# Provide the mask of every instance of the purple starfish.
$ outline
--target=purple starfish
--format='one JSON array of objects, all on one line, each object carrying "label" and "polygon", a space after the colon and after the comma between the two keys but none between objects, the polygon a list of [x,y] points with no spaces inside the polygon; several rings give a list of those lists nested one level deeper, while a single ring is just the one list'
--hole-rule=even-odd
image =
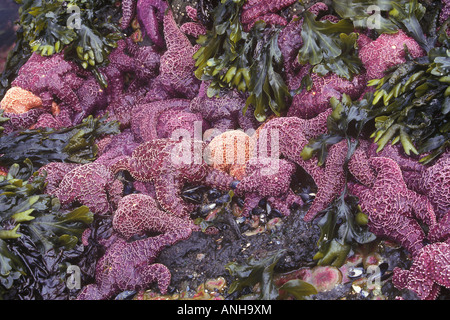
[{"label": "purple starfish", "polygon": [[196,121],[203,122],[202,116],[198,113],[191,112],[189,109],[190,101],[186,99],[169,99],[167,100],[157,101],[149,103],[136,105],[133,109],[134,116],[131,121],[131,128],[137,141],[149,141],[158,138],[169,138],[174,130],[179,129],[186,129],[193,138],[194,130],[194,122]]},{"label": "purple starfish", "polygon": [[304,160],[300,154],[311,138],[313,138],[327,131],[327,117],[331,112],[331,108],[318,115],[317,117],[307,120],[295,117],[283,117],[270,120],[259,129],[256,136],[257,140],[255,144],[256,150],[255,156],[267,155],[273,158],[279,156],[272,154],[274,147],[278,147],[279,153],[289,160],[297,164],[305,170],[313,179],[318,189],[316,196],[304,218],[305,221],[311,221],[320,211],[324,210],[343,189],[345,184],[345,176],[344,165],[347,154],[347,145],[345,141],[339,143],[330,147],[327,159],[324,166],[318,166],[315,158]]},{"label": "purple starfish", "polygon": [[14,131],[28,129],[34,125],[35,125],[38,120],[40,116],[46,113],[45,109],[41,108],[36,108],[28,111],[24,113],[19,114],[15,113],[4,112],[2,116],[10,119],[1,125],[4,127],[4,134],[8,134]]},{"label": "purple starfish", "polygon": [[262,20],[269,24],[276,24],[284,26],[288,22],[283,18],[275,13],[291,5],[297,1],[295,0],[252,0],[245,3],[242,8],[241,18],[241,22],[244,26],[247,31],[253,26],[256,21]]},{"label": "purple starfish", "polygon": [[167,49],[161,57],[159,74],[152,85],[151,90],[147,93],[148,101],[154,101],[154,96],[161,96],[162,88],[171,98],[181,97],[191,99],[195,97],[199,89],[200,81],[194,76],[195,62],[193,55],[197,50],[199,46],[193,46],[187,37],[178,27],[175,21],[171,10],[167,10],[164,16],[164,35]]},{"label": "purple starfish", "polygon": [[123,185],[119,180],[115,179],[113,173],[105,166],[95,162],[76,167],[65,175],[58,187],[54,190],[53,195],[57,197],[63,205],[69,205],[76,201],[89,207],[92,212],[98,214],[104,214],[111,213],[122,195]]},{"label": "purple starfish", "polygon": [[81,164],[56,162],[51,162],[41,167],[37,170],[41,175],[45,170],[46,174],[46,178],[45,180],[47,184],[44,190],[44,192],[49,194],[53,194],[58,187],[65,175],[77,167],[81,166]]},{"label": "purple starfish", "polygon": [[381,151],[377,152],[378,144],[363,140],[360,140],[360,145],[350,160],[348,166],[349,170],[358,181],[369,187],[375,180],[375,175],[373,170],[368,163],[369,157],[383,157],[392,159],[398,164],[401,169],[404,181],[409,189],[426,196],[433,206],[437,217],[440,217],[450,209],[450,191],[449,187],[450,183],[450,174],[449,170],[450,166],[450,158],[448,153],[442,155],[432,166],[426,166],[420,163],[418,157],[407,156],[400,145],[386,145]]},{"label": "purple starfish", "polygon": [[164,19],[164,15],[168,7],[166,1],[160,0],[138,0],[137,5],[137,17],[141,25],[153,43],[159,47],[164,47],[164,38],[160,31],[160,25]]},{"label": "purple starfish", "polygon": [[118,203],[118,207],[113,216],[113,226],[114,230],[127,240],[136,235],[143,235],[147,232],[160,232],[165,233],[178,230],[179,229],[189,229],[197,230],[198,227],[188,220],[177,217],[163,211],[159,208],[157,203],[153,197],[143,194],[131,194],[122,198]]},{"label": "purple starfish", "polygon": [[437,214],[440,216],[450,211],[450,154],[447,153],[437,160],[435,164],[425,169],[422,174],[420,182],[420,189],[427,197],[434,206]]},{"label": "purple starfish", "polygon": [[406,33],[400,30],[394,34],[381,34],[377,39],[373,41],[363,34],[359,36],[358,41],[359,51],[358,55],[366,70],[367,76],[367,80],[378,79],[382,78],[384,76],[384,72],[391,67],[406,62],[406,54],[404,48],[405,44],[413,59],[425,55],[425,51],[420,46],[414,39],[406,35]]},{"label": "purple starfish", "polygon": [[107,137],[104,138],[97,143],[98,149],[98,157],[95,161],[95,163],[104,165],[109,166],[117,158],[124,155],[131,155],[133,150],[140,144],[134,141],[134,137],[130,129],[125,129],[120,133],[116,135]]},{"label": "purple starfish", "polygon": [[448,242],[450,239],[450,209],[447,213],[442,216],[434,226],[430,228],[427,237],[428,240],[432,242]]},{"label": "purple starfish", "polygon": [[[65,125],[72,125],[71,119],[75,113],[83,111],[79,99],[75,91],[80,88],[87,73],[75,64],[74,62],[66,61],[63,53],[54,54],[49,57],[43,57],[36,53],[33,53],[27,62],[20,69],[18,75],[12,83],[12,85],[30,91],[41,98],[44,106],[49,113],[54,103],[57,103],[61,111],[59,114],[55,114],[56,124],[59,122]],[[69,118],[69,124],[64,117]]]},{"label": "purple starfish", "polygon": [[204,119],[210,122],[211,126],[221,132],[230,129],[240,128],[244,130],[255,129],[260,125],[254,118],[252,109],[250,106],[245,115],[242,112],[245,105],[245,98],[235,91],[229,91],[226,95],[219,97],[208,97],[206,92],[209,85],[209,82],[202,82],[198,96],[191,100],[190,110],[196,113],[200,113]]},{"label": "purple starfish", "polygon": [[169,269],[164,265],[157,263],[153,263],[160,252],[166,247],[172,245],[177,242],[189,238],[191,232],[191,228],[182,228],[174,231],[167,232],[163,234],[139,240],[128,242],[116,235],[111,245],[107,248],[105,253],[98,261],[96,267],[96,283],[85,286],[78,296],[77,300],[92,300],[109,299],[121,291],[128,290],[141,290],[145,289],[154,282],[156,281],[162,294],[166,293],[171,280],[171,274]]},{"label": "purple starfish", "polygon": [[359,98],[361,94],[366,87],[366,78],[364,74],[361,74],[353,77],[352,81],[340,77],[333,73],[323,76],[321,76],[315,73],[311,73],[311,79],[313,83],[311,90],[304,90],[294,96],[290,107],[287,113],[287,116],[295,116],[308,119],[314,117],[328,108],[330,108],[329,101],[333,97],[340,99],[344,93],[348,95],[353,99]]},{"label": "purple starfish", "polygon": [[43,100],[43,106],[50,108],[55,98],[59,99],[61,108],[64,105],[78,112],[82,110],[77,96],[75,90],[81,86],[84,80],[78,74],[86,74],[75,63],[65,60],[63,53],[54,54],[49,57],[43,57],[34,52],[29,59],[20,69],[18,75],[12,83],[13,86],[17,86],[21,88],[32,92]]},{"label": "purple starfish", "polygon": [[182,188],[186,182],[195,183],[199,183],[222,190],[228,190],[234,178],[223,172],[216,170],[208,166],[203,160],[203,152],[205,145],[202,141],[188,140],[175,141],[168,139],[156,139],[143,143],[133,151],[132,156],[119,158],[110,168],[114,173],[122,170],[126,170],[130,172],[131,176],[138,181],[146,182],[150,181],[154,183],[157,198],[158,202],[163,209],[179,217],[185,217],[189,215],[193,208],[193,206],[184,202],[180,195]]},{"label": "purple starfish", "polygon": [[436,224],[436,217],[432,206],[426,197],[408,189],[403,179],[401,170],[397,163],[392,159],[381,157],[369,158],[369,163],[375,171],[376,175],[376,179],[371,186],[366,186],[359,184],[349,184],[349,189],[351,193],[359,198],[359,203],[363,211],[367,213],[369,217],[369,228],[375,235],[393,240],[400,243],[404,247],[413,255],[417,253],[423,246],[425,235],[418,221],[420,221],[431,227]]},{"label": "purple starfish", "polygon": [[421,300],[435,300],[438,296],[440,292],[441,286],[450,288],[450,244],[443,242],[438,242],[427,245],[419,250],[414,258],[413,263],[409,270],[403,270],[397,267],[393,271],[392,282],[397,289],[408,289],[416,293]]},{"label": "purple starfish", "polygon": [[290,212],[289,207],[296,203],[301,205],[303,202],[300,197],[295,195],[290,186],[292,176],[297,169],[293,163],[283,159],[259,158],[253,158],[245,163],[245,177],[240,181],[235,190],[236,195],[241,196],[245,196],[243,211],[244,215],[248,215],[251,211],[262,198],[266,198],[273,208],[275,208],[285,215],[289,215]]}]

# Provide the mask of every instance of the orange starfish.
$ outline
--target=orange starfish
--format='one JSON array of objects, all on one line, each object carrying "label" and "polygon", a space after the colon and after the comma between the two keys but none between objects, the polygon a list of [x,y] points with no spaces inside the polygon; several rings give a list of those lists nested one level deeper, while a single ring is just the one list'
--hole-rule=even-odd
[{"label": "orange starfish", "polygon": [[211,164],[214,168],[228,173],[237,179],[240,180],[245,173],[245,164],[250,158],[253,152],[253,141],[248,134],[241,130],[233,130],[229,131],[226,131],[215,137],[209,144],[207,149],[209,153]]},{"label": "orange starfish", "polygon": [[42,102],[41,98],[35,95],[31,92],[23,89],[19,87],[11,87],[6,93],[4,97],[0,103],[0,107],[9,113],[20,114],[25,113],[32,109],[42,107]]}]

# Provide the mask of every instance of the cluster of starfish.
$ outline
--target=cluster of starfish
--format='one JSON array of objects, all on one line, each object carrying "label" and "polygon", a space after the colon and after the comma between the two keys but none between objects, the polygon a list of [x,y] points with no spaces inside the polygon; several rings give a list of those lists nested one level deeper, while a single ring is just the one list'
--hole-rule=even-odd
[{"label": "cluster of starfish", "polygon": [[[364,69],[350,81],[331,74],[322,77],[312,73],[313,88],[296,93],[286,115],[272,118],[261,124],[254,119],[251,105],[244,115],[246,94],[232,90],[220,97],[207,97],[208,82],[197,80],[194,74],[195,62],[192,57],[198,48],[186,36],[204,34],[206,29],[198,20],[196,9],[186,7],[191,22],[178,26],[165,0],[123,0],[122,5],[122,28],[127,29],[135,15],[152,45],[137,44],[130,38],[120,40],[110,55],[110,63],[99,69],[108,83],[107,88],[102,88],[95,77],[71,62],[64,61],[63,53],[44,58],[34,54],[21,69],[10,90],[0,103],[10,121],[4,125],[7,132],[33,127],[61,127],[74,125],[88,115],[101,115],[108,112],[111,120],[120,120],[121,134],[99,138],[97,160],[88,164],[51,163],[38,170],[47,172],[46,192],[59,198],[62,205],[68,208],[81,204],[88,206],[96,215],[112,215],[113,233],[109,239],[95,239],[106,247],[104,256],[97,262],[95,283],[85,286],[78,299],[108,299],[123,290],[141,290],[156,281],[161,292],[165,294],[170,283],[170,271],[164,266],[154,262],[162,249],[186,238],[199,229],[189,218],[196,205],[185,201],[181,195],[185,184],[203,185],[224,191],[233,189],[236,195],[244,199],[243,214],[248,217],[262,199],[285,215],[289,215],[293,205],[303,205],[302,198],[294,193],[290,183],[300,167],[315,181],[317,192],[303,219],[309,222],[319,216],[348,185],[350,193],[358,197],[361,208],[368,216],[370,230],[378,236],[397,241],[412,254],[414,262],[409,271],[394,269],[394,284],[399,288],[410,288],[422,298],[436,298],[440,285],[449,286],[448,264],[450,231],[450,158],[447,152],[431,166],[420,165],[416,159],[403,155],[400,148],[389,146],[377,154],[375,144],[363,139],[349,160],[347,140],[330,146],[324,165],[318,166],[316,157],[306,160],[300,154],[311,139],[327,132],[327,119],[332,111],[328,103],[331,97],[340,98],[344,93],[357,100],[366,90],[367,80],[381,77],[389,67],[405,61],[405,45],[414,58],[424,54],[417,43],[401,31],[373,39],[361,34],[358,41],[359,55]],[[295,91],[311,66],[298,64],[297,53],[302,44],[301,29],[303,20],[294,18],[289,22],[277,13],[296,2],[291,0],[249,0],[244,4],[241,19],[247,29],[260,20],[285,26],[278,39],[284,65],[284,77],[290,89]],[[326,4],[318,3],[309,9],[312,13],[327,10]],[[83,244],[88,245],[91,235],[88,231],[83,237]]]}]

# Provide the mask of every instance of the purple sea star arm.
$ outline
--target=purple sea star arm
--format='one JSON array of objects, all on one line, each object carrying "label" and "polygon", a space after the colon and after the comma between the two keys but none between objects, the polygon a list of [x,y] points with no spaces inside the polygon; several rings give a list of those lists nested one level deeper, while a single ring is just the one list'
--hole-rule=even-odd
[{"label": "purple sea star arm", "polygon": [[96,283],[85,286],[78,296],[77,300],[109,299],[121,291],[126,290],[143,290],[152,283],[156,281],[162,294],[166,294],[171,278],[170,270],[162,264],[152,264],[163,248],[171,245],[181,240],[187,239],[191,233],[190,228],[183,228],[153,237],[149,237],[141,240],[127,242],[123,239],[117,237],[113,243],[108,247],[104,255],[98,260],[96,268]]},{"label": "purple sea star arm", "polygon": [[119,201],[117,210],[115,212],[113,218],[113,229],[120,234],[126,239],[128,239],[135,235],[142,235],[146,232],[154,232],[165,233],[182,228],[190,228],[195,229],[195,225],[188,220],[177,217],[160,210],[156,201],[150,196],[142,194],[131,194],[124,197]]},{"label": "purple sea star arm", "polygon": [[428,245],[422,248],[415,257],[412,265],[409,270],[403,270],[398,267],[394,268],[392,281],[395,287],[401,290],[408,289],[416,293],[421,300],[433,300],[437,298],[440,292],[440,286],[450,288],[450,246],[448,243],[436,242]]}]

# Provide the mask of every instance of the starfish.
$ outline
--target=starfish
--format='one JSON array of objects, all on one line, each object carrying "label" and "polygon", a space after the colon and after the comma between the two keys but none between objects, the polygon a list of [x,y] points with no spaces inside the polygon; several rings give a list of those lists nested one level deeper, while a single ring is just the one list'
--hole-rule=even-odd
[{"label": "starfish", "polygon": [[360,47],[358,55],[366,70],[367,80],[378,79],[383,78],[385,71],[392,66],[406,62],[406,54],[404,48],[405,44],[412,58],[416,58],[425,55],[424,51],[415,40],[410,37],[409,38],[404,31],[400,30],[394,34],[381,34],[376,40],[372,41],[365,35],[361,34],[358,39],[358,46]]},{"label": "starfish", "polygon": [[107,167],[102,164],[94,162],[77,167],[65,174],[58,187],[54,190],[52,195],[57,196],[62,205],[69,205],[74,202],[78,202],[89,207],[92,212],[97,214],[101,214],[111,213],[122,195],[123,185],[119,180],[115,179],[113,174]]},{"label": "starfish", "polygon": [[77,114],[74,119],[74,125],[81,123],[83,119],[87,116],[91,114],[95,111],[99,111],[105,109],[108,104],[108,99],[107,92],[100,85],[96,78],[92,75],[85,80],[80,88],[76,91],[82,111]]},{"label": "starfish", "polygon": [[403,270],[397,267],[393,271],[392,282],[397,289],[408,289],[416,293],[419,298],[423,300],[435,300],[438,296],[440,292],[441,286],[450,288],[450,244],[443,242],[437,242],[425,246],[419,250],[415,257],[412,265],[409,270]]},{"label": "starfish", "polygon": [[160,47],[164,47],[164,38],[160,31],[160,25],[164,18],[164,14],[168,7],[166,1],[160,0],[138,0],[137,5],[137,16],[139,21],[145,32],[156,46]]},{"label": "starfish", "polygon": [[42,99],[43,107],[51,107],[56,98],[60,101],[58,103],[61,108],[68,108],[74,112],[78,112],[82,111],[76,91],[83,84],[83,78],[80,76],[87,74],[73,62],[65,61],[63,53],[54,54],[49,57],[43,57],[34,52],[29,59],[20,69],[18,75],[12,83],[12,85],[29,91],[38,96]]},{"label": "starfish", "polygon": [[246,30],[250,30],[256,21],[261,20],[265,21],[268,24],[276,24],[284,26],[287,24],[287,21],[282,17],[274,13],[295,3],[297,0],[260,0],[258,1],[254,0],[252,1],[248,1],[243,5],[242,9],[241,18],[241,22],[245,27]]},{"label": "starfish", "polygon": [[58,187],[65,175],[75,168],[81,166],[81,164],[73,163],[51,162],[36,170],[40,174],[46,173],[46,177],[45,181],[47,183],[45,187],[44,192],[48,194],[53,194]]},{"label": "starfish", "polygon": [[141,85],[148,85],[148,82],[158,75],[160,64],[161,55],[154,46],[140,45],[134,42],[131,38],[127,38],[126,41],[127,45],[127,49],[134,61],[134,68],[133,72],[136,77],[130,85],[132,92],[135,88],[136,84]]},{"label": "starfish", "polygon": [[[294,16],[288,24],[280,32],[278,39],[278,45],[283,56],[284,76],[287,84],[290,90],[295,90],[300,87],[301,76],[299,81],[296,81],[297,77],[296,76],[302,68],[302,66],[297,59],[298,53],[303,44],[303,39],[300,32],[303,24],[303,19]],[[307,69],[303,67],[305,75],[306,75]]]},{"label": "starfish", "polygon": [[360,145],[350,160],[348,166],[349,170],[358,181],[369,187],[375,180],[375,176],[373,170],[368,163],[369,157],[384,157],[392,159],[398,164],[401,169],[404,180],[408,188],[418,193],[425,195],[432,204],[438,218],[446,213],[450,208],[450,191],[449,187],[450,183],[450,174],[449,170],[450,166],[450,158],[447,152],[439,158],[436,163],[430,166],[426,166],[420,163],[418,157],[407,156],[400,145],[387,145],[379,152],[376,151],[378,147],[376,143],[371,143],[368,141],[360,140]]},{"label": "starfish", "polygon": [[433,205],[438,216],[441,216],[450,211],[450,154],[447,153],[437,160],[435,164],[423,170],[420,181],[420,189],[427,197]]},{"label": "starfish", "polygon": [[111,164],[119,157],[126,155],[131,155],[132,151],[140,144],[134,141],[134,137],[130,129],[126,129],[117,135],[105,137],[97,143],[98,149],[98,158],[94,162],[98,164],[102,164],[108,167]]},{"label": "starfish", "polygon": [[228,129],[236,129],[238,127],[246,131],[250,129],[258,128],[259,124],[255,119],[253,115],[253,111],[250,106],[245,115],[242,112],[245,105],[245,98],[235,91],[230,91],[220,97],[207,97],[207,90],[209,83],[205,81],[201,83],[199,93],[195,98],[191,100],[190,109],[193,112],[201,113],[203,118],[211,123],[211,126],[221,133],[222,132]]},{"label": "starfish", "polygon": [[375,171],[376,175],[376,179],[371,186],[365,186],[361,184],[349,184],[349,189],[351,193],[359,198],[359,203],[363,211],[367,213],[369,217],[369,228],[375,235],[393,240],[400,243],[404,247],[413,255],[417,253],[423,246],[422,242],[425,238],[425,234],[419,224],[420,221],[431,227],[436,224],[436,217],[432,206],[426,197],[408,189],[403,179],[401,170],[397,163],[392,159],[381,157],[374,157],[369,159],[369,164]]},{"label": "starfish", "polygon": [[304,90],[294,96],[290,107],[287,113],[289,117],[295,116],[308,119],[314,117],[328,108],[330,108],[329,101],[333,96],[339,100],[344,92],[353,99],[359,98],[362,92],[366,87],[366,78],[364,74],[361,74],[353,77],[352,81],[340,77],[333,73],[322,76],[315,73],[311,73],[311,79],[313,83],[311,90]]},{"label": "starfish", "polygon": [[189,228],[195,230],[199,228],[188,220],[177,217],[161,210],[153,197],[143,194],[131,194],[122,198],[118,203],[118,207],[113,216],[113,227],[115,231],[127,240],[136,234],[141,236],[148,232],[154,232],[165,233],[178,230],[176,229],[185,229]]},{"label": "starfish", "polygon": [[234,177],[238,180],[242,179],[245,173],[245,165],[253,153],[254,145],[254,141],[248,134],[241,130],[233,130],[229,131],[226,131],[213,138],[206,148],[207,159],[212,167],[218,170],[224,171]]},{"label": "starfish", "polygon": [[194,131],[194,121],[202,121],[202,116],[198,113],[194,113],[189,110],[190,101],[186,99],[169,99],[160,101],[136,105],[133,109],[134,116],[131,121],[131,128],[137,141],[149,141],[158,138],[169,138],[174,130],[179,129],[186,129],[193,137]]},{"label": "starfish", "polygon": [[152,85],[153,89],[147,95],[151,100],[155,94],[155,90],[159,96],[159,90],[164,89],[171,98],[180,97],[190,99],[194,98],[197,94],[200,82],[194,75],[195,65],[195,61],[192,56],[198,49],[198,44],[194,47],[184,33],[180,31],[173,17],[172,11],[168,9],[165,14],[163,19],[164,31],[164,35],[167,49],[161,57],[159,74]]},{"label": "starfish", "polygon": [[11,87],[6,93],[0,103],[1,109],[8,113],[20,114],[25,113],[32,109],[42,107],[42,99],[37,96],[31,92],[23,89],[19,87]]},{"label": "starfish", "polygon": [[190,228],[182,228],[159,235],[139,240],[128,242],[122,238],[116,236],[111,245],[106,249],[105,253],[98,261],[96,267],[96,283],[85,286],[78,296],[77,300],[93,300],[108,299],[120,292],[126,290],[141,290],[146,289],[152,283],[156,281],[162,294],[166,293],[171,280],[171,275],[170,271],[166,266],[154,262],[159,253],[166,247],[172,245],[177,242],[188,238],[192,232]]},{"label": "starfish", "polygon": [[41,115],[45,114],[45,110],[42,108],[35,108],[23,113],[18,114],[16,113],[3,112],[2,116],[9,119],[5,123],[1,124],[4,129],[3,133],[8,134],[14,131],[21,130],[29,129],[30,128],[37,123],[38,120]]},{"label": "starfish", "polygon": [[245,175],[236,187],[235,192],[237,196],[245,196],[243,214],[247,216],[256,205],[262,198],[266,198],[269,204],[285,215],[289,215],[290,212],[289,207],[295,203],[300,204],[304,204],[299,196],[296,196],[290,187],[291,179],[296,170],[295,166],[292,162],[282,159],[260,158],[253,158],[245,163]]},{"label": "starfish", "polygon": [[324,210],[343,189],[345,184],[345,176],[344,165],[347,154],[347,146],[346,141],[342,141],[330,147],[327,159],[324,166],[318,166],[315,159],[304,160],[300,154],[305,146],[308,144],[309,140],[327,131],[327,117],[331,112],[331,108],[318,115],[317,117],[307,120],[295,117],[283,117],[270,120],[264,124],[258,134],[255,135],[255,152],[254,157],[260,157],[269,156],[273,158],[277,156],[277,151],[287,159],[297,164],[305,170],[313,179],[318,189],[316,196],[304,218],[305,221],[310,221],[314,219],[320,211]]},{"label": "starfish", "polygon": [[195,183],[199,183],[222,190],[228,190],[233,182],[233,178],[225,173],[214,169],[208,166],[203,160],[203,152],[205,145],[202,141],[188,140],[175,141],[168,139],[156,139],[142,143],[136,148],[130,157],[121,157],[109,167],[114,174],[122,170],[127,170],[135,180],[146,182],[150,181],[154,183],[158,203],[164,210],[173,214],[178,217],[187,217],[193,209],[192,205],[185,203],[180,195],[183,186],[186,182]]},{"label": "starfish", "polygon": [[450,239],[450,209],[447,213],[442,216],[434,226],[430,228],[428,233],[427,238],[430,242],[448,242]]}]

